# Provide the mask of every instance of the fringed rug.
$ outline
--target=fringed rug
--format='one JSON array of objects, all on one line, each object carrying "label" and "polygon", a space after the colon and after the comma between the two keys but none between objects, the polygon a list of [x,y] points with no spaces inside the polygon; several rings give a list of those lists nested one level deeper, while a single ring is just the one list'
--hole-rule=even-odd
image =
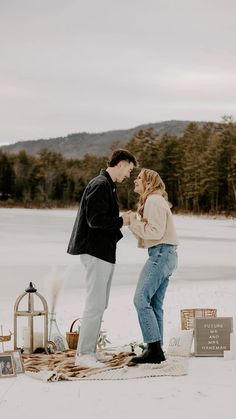
[{"label": "fringed rug", "polygon": [[23,355],[25,373],[33,378],[51,382],[65,380],[69,381],[80,380],[119,380],[151,377],[164,376],[178,376],[187,374],[187,364],[186,360],[182,360],[175,358],[169,358],[160,364],[146,364],[134,366],[129,366],[127,365],[133,355],[133,354],[125,352],[121,352],[117,354],[113,354],[113,359],[105,363],[103,369],[94,369],[77,366],[74,365],[75,357],[75,351],[70,350],[65,352],[48,355],[43,354]]},{"label": "fringed rug", "polygon": [[126,365],[120,368],[112,369],[100,370],[90,375],[83,378],[83,380],[120,380],[131,379],[144,378],[166,376],[176,376],[187,375],[187,364],[186,360],[182,360],[170,358],[160,364],[141,364],[134,366],[130,366]]}]

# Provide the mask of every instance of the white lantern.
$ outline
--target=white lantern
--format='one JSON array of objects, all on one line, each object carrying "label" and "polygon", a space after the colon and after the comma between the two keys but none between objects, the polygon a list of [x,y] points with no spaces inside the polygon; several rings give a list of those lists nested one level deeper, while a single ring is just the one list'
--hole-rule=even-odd
[{"label": "white lantern", "polygon": [[[18,319],[23,317],[28,320],[27,325],[23,328],[24,351],[25,353],[32,354],[37,347],[44,348],[47,352],[48,340],[48,308],[47,303],[45,299],[42,295],[38,293],[36,288],[33,285],[31,281],[29,286],[22,295],[18,297],[15,303],[14,310],[14,349],[19,349],[18,340],[19,336],[18,323]],[[27,297],[27,309],[23,310],[20,310],[19,306]],[[36,320],[40,319],[41,327],[37,329],[36,324]],[[41,305],[41,309],[35,309],[36,301]]]}]

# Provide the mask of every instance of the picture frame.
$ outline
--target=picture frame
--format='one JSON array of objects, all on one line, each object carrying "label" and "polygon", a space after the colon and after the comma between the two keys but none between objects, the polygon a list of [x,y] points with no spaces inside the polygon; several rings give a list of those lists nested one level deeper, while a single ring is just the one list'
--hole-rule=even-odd
[{"label": "picture frame", "polygon": [[7,354],[11,354],[13,357],[13,361],[16,374],[20,374],[25,372],[24,367],[22,356],[20,349],[14,349],[16,350],[8,351],[7,350]]},{"label": "picture frame", "polygon": [[13,356],[11,353],[0,353],[0,378],[7,378],[16,376],[16,374]]}]

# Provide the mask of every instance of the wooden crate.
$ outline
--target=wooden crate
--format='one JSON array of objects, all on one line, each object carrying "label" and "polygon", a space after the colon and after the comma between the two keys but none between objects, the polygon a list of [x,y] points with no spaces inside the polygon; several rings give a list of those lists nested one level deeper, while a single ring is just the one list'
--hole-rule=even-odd
[{"label": "wooden crate", "polygon": [[182,330],[186,330],[193,329],[194,327],[194,319],[197,318],[213,318],[217,316],[217,309],[213,308],[192,308],[190,309],[182,309],[180,310],[181,318],[181,328]]}]

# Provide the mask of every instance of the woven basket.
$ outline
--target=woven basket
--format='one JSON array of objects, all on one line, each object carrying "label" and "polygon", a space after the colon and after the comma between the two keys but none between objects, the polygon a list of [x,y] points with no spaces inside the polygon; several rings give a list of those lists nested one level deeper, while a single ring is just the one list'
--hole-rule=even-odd
[{"label": "woven basket", "polygon": [[1,343],[6,342],[11,340],[11,336],[12,334],[10,331],[10,335],[4,335],[6,336],[2,335],[0,337],[0,341]]},{"label": "woven basket", "polygon": [[194,327],[194,320],[196,317],[199,318],[212,318],[217,316],[217,309],[213,308],[194,308],[190,309],[184,309],[180,310],[181,318],[181,328],[182,330],[186,330],[193,329]]},{"label": "woven basket", "polygon": [[79,337],[79,333],[78,331],[74,332],[73,329],[74,326],[77,321],[80,321],[79,317],[72,322],[70,329],[70,332],[67,332],[66,335],[66,339],[70,350],[71,349],[77,349],[78,341]]}]

